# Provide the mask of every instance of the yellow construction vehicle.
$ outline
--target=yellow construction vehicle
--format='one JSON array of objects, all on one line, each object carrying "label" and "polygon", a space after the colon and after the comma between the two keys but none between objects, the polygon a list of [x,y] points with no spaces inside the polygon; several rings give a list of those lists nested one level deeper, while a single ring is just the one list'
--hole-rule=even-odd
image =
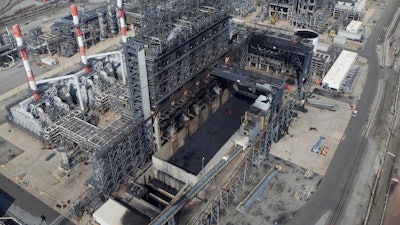
[{"label": "yellow construction vehicle", "polygon": [[333,29],[331,29],[329,33],[329,36],[333,38],[334,37],[337,35],[335,30]]},{"label": "yellow construction vehicle", "polygon": [[275,10],[271,18],[271,23],[274,24],[275,24],[277,20],[278,10]]}]

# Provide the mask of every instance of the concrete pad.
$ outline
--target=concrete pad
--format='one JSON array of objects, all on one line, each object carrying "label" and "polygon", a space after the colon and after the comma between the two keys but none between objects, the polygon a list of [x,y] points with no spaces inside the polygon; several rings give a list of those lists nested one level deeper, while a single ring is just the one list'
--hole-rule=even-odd
[{"label": "concrete pad", "polygon": [[24,148],[30,154],[31,154],[37,150],[38,150],[42,149],[43,145],[42,143],[35,138],[20,130],[14,127],[10,124],[9,123],[5,123],[0,126],[0,136],[8,142],[25,151]]},{"label": "concrete pad", "polygon": [[53,174],[56,178],[56,179],[60,181],[61,180],[68,174],[66,171],[60,168],[57,168],[53,173]]},{"label": "concrete pad", "polygon": [[[301,167],[312,170],[313,172],[324,175],[336,150],[337,147],[343,137],[343,134],[351,117],[351,113],[352,111],[349,104],[322,96],[315,95],[315,101],[338,105],[338,111],[333,111],[323,110],[305,105],[307,112],[302,112],[298,111],[298,116],[294,118],[289,129],[288,134],[283,137],[278,143],[273,143],[270,154],[282,159],[287,160]],[[311,151],[313,147],[316,144],[320,137],[325,137],[325,139],[320,146],[327,146],[328,148],[326,156]]]},{"label": "concrete pad", "polygon": [[24,152],[19,148],[10,143],[5,140],[1,138],[0,139],[0,165],[3,165],[14,158]]},{"label": "concrete pad", "polygon": [[[295,165],[285,160],[270,156],[258,166],[251,169],[251,175],[244,186],[240,185],[240,190],[237,194],[237,198],[229,202],[227,211],[224,216],[220,218],[220,224],[232,225],[237,224],[247,225],[250,224],[255,224],[259,225],[263,224],[286,224],[301,207],[310,199],[322,180],[322,176]],[[240,213],[234,209],[245,198],[271,167],[279,164],[282,167],[277,176],[276,175],[248,208],[246,213]]]},{"label": "concrete pad", "polygon": [[7,123],[0,125],[0,137],[20,149],[22,153],[2,165],[0,172],[5,176],[16,183],[36,197],[57,211],[62,213],[64,209],[57,208],[56,205],[62,203],[73,202],[81,196],[88,188],[85,184],[86,180],[92,176],[92,168],[88,165],[80,165],[70,171],[66,171],[60,168],[61,155],[54,149],[43,149],[42,143],[33,137]]}]

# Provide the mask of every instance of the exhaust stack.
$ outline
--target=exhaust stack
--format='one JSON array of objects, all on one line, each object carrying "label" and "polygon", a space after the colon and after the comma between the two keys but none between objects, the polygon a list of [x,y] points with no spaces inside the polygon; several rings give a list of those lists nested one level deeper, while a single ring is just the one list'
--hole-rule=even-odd
[{"label": "exhaust stack", "polygon": [[14,35],[15,38],[17,43],[17,48],[18,46],[23,62],[30,88],[33,93],[32,94],[36,102],[37,101],[41,99],[41,97],[37,90],[37,86],[35,80],[32,70],[31,70],[26,49],[23,43],[21,32],[19,25],[17,24],[12,27]]},{"label": "exhaust stack", "polygon": [[122,8],[122,0],[117,0],[118,16],[119,14],[120,24],[120,29],[122,38],[122,42],[125,43],[127,42],[126,29],[125,19],[124,16],[124,12]]},{"label": "exhaust stack", "polygon": [[73,23],[75,27],[76,37],[77,35],[77,40],[80,52],[81,58],[81,60],[84,65],[84,67],[85,73],[89,73],[90,71],[87,65],[87,61],[85,48],[84,46],[83,37],[81,29],[79,25],[79,19],[77,7],[74,3],[72,6],[71,4],[71,10],[73,19]]}]

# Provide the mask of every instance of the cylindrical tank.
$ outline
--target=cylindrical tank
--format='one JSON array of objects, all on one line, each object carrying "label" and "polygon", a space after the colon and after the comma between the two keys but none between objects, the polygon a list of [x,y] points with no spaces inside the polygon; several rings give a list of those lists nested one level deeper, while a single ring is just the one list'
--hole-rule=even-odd
[{"label": "cylindrical tank", "polygon": [[319,36],[317,32],[310,30],[299,30],[295,32],[295,35],[303,39],[307,39],[311,40],[314,47],[314,53],[316,52],[317,48],[318,40]]},{"label": "cylindrical tank", "polygon": [[104,14],[105,13],[101,12],[96,13],[98,14],[98,19],[100,30],[100,39],[103,40],[105,39],[107,35],[106,34],[107,31],[106,22],[104,18]]}]

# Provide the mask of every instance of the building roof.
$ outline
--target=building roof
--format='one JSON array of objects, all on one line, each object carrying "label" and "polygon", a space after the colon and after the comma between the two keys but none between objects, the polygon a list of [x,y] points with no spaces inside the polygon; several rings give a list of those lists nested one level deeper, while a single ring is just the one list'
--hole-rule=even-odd
[{"label": "building roof", "polygon": [[121,220],[123,216],[128,210],[123,206],[114,200],[112,199],[108,199],[100,208],[93,213],[93,216],[96,221],[102,225],[122,225]]},{"label": "building roof", "polygon": [[343,2],[350,3],[354,3],[357,1],[355,0],[340,0],[337,2]]},{"label": "building roof", "polygon": [[351,68],[351,67],[356,60],[358,54],[354,52],[343,50],[324,78],[322,82],[322,84],[330,88],[334,89],[339,90],[342,82]]},{"label": "building roof", "polygon": [[357,32],[361,29],[362,25],[362,22],[361,21],[357,21],[353,20],[347,25],[346,30],[347,31],[356,33]]},{"label": "building roof", "polygon": [[148,221],[140,215],[133,212],[129,210],[124,206],[112,199],[108,199],[100,208],[93,213],[93,217],[98,224],[103,225],[139,225],[148,224]]}]

